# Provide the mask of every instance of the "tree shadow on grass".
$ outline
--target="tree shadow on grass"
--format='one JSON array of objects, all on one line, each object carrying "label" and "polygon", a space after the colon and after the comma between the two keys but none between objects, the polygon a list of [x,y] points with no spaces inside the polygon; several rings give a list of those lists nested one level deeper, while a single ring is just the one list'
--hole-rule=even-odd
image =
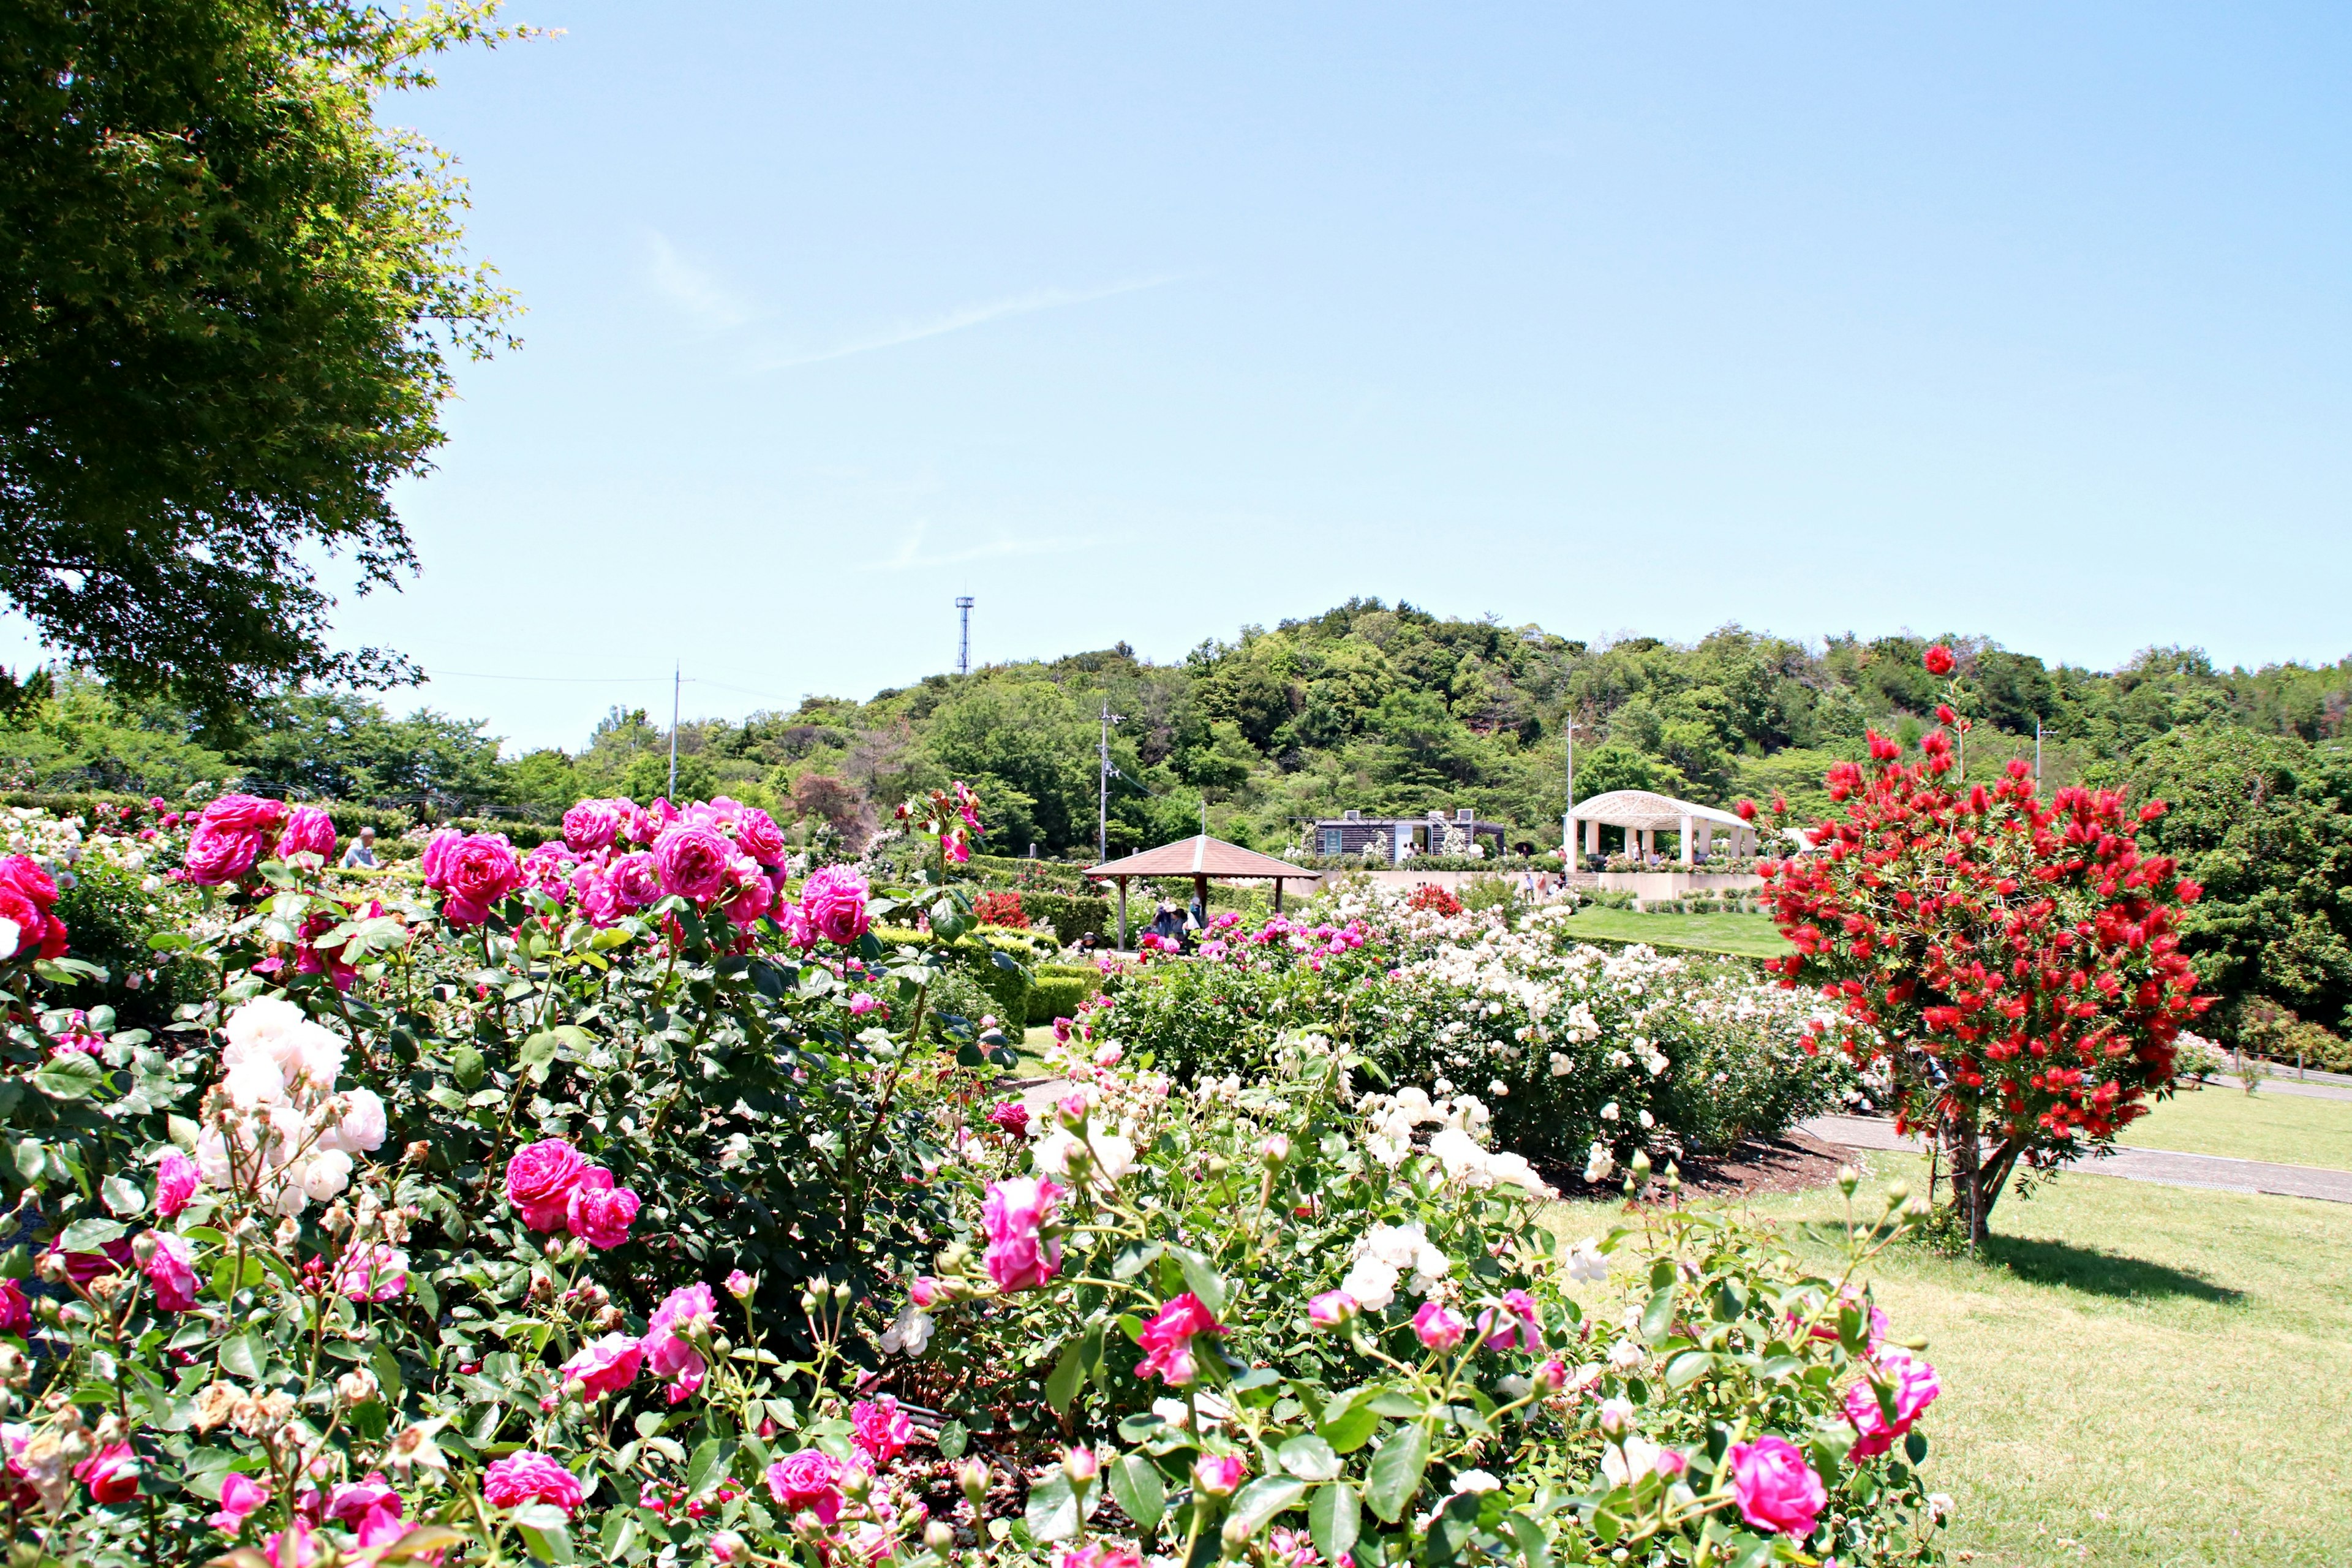
[{"label": "tree shadow on grass", "polygon": [[2246,1300],[2243,1292],[2220,1284],[2198,1273],[2099,1249],[2045,1239],[1995,1236],[1988,1240],[1985,1260],[2030,1283],[2058,1286],[2093,1295],[2121,1299],[2184,1297],[2221,1305],[2238,1305]]}]

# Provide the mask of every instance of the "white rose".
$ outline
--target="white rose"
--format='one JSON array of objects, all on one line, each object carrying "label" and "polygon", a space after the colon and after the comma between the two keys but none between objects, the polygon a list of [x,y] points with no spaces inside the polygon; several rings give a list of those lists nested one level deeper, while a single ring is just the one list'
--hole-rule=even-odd
[{"label": "white rose", "polygon": [[223,1082],[223,1089],[236,1110],[248,1111],[282,1101],[285,1094],[285,1079],[274,1059],[265,1054],[257,1054],[241,1060],[230,1068]]},{"label": "white rose", "polygon": [[373,1152],[382,1146],[387,1134],[387,1116],[380,1097],[373,1090],[359,1089],[347,1091],[342,1097],[347,1108],[339,1122],[320,1137],[320,1147],[356,1152]]},{"label": "white rose", "polygon": [[22,937],[22,929],[16,921],[0,917],[0,960],[11,957],[17,952]]},{"label": "white rose", "polygon": [[1620,1118],[1620,1108],[1615,1101],[1605,1103],[1599,1114],[1602,1120],[1614,1122]]},{"label": "white rose", "polygon": [[1366,1310],[1375,1311],[1383,1310],[1393,1302],[1400,1271],[1396,1267],[1368,1255],[1358,1259],[1341,1283],[1340,1289],[1361,1304]]},{"label": "white rose", "polygon": [[348,1186],[353,1165],[351,1156],[340,1150],[327,1150],[316,1153],[309,1161],[301,1177],[303,1190],[310,1198],[323,1203],[331,1200]]},{"label": "white rose", "polygon": [[211,1186],[226,1186],[231,1179],[231,1163],[226,1135],[217,1128],[206,1127],[199,1133],[194,1148],[194,1160],[203,1181]]},{"label": "white rose", "polygon": [[1591,1147],[1582,1179],[1589,1183],[1598,1183],[1606,1180],[1614,1167],[1613,1155],[1606,1145],[1596,1142]]},{"label": "white rose", "polygon": [[302,1076],[320,1090],[331,1092],[344,1065],[346,1047],[341,1038],[321,1026],[308,1021],[284,1037],[294,1059],[285,1064],[289,1078]]},{"label": "white rose", "polygon": [[257,997],[240,1005],[226,1021],[222,1028],[226,1041],[223,1053],[224,1066],[231,1066],[257,1053],[280,1057],[278,1042],[308,1018],[299,1006],[291,1001],[278,997]]},{"label": "white rose", "polygon": [[1592,1282],[1605,1282],[1608,1276],[1608,1260],[1599,1250],[1596,1238],[1588,1237],[1576,1244],[1567,1251],[1564,1260],[1566,1270],[1570,1279]]}]

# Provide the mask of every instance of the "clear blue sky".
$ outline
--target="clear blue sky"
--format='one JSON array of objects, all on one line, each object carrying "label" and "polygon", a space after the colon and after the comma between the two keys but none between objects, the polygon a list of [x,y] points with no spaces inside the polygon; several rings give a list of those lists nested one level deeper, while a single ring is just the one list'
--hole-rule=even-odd
[{"label": "clear blue sky", "polygon": [[[2343,657],[2352,546],[2352,11],[2339,5],[655,5],[538,1],[511,13],[566,36],[453,62],[438,91],[388,105],[458,155],[473,183],[475,245],[528,303],[523,351],[465,372],[439,471],[401,492],[425,572],[400,595],[347,602],[344,630],[446,672],[423,696],[527,744],[576,744],[616,696],[664,710],[672,659],[685,662],[688,712],[717,715],[907,682],[953,659],[953,595],[974,594],[977,660],[1051,655],[1128,641],[1151,658],[1363,593],[1595,637],[1629,630],[1687,639],[1727,620],[1785,633],[1975,630],[2045,657],[2111,667],[2148,643],[2198,643],[2225,663]],[[652,677],[629,687],[478,677]]]}]

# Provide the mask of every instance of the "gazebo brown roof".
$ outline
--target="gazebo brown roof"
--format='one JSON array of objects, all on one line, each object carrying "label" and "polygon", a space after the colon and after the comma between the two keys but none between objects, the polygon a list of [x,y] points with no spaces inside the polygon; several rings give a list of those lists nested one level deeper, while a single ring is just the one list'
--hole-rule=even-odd
[{"label": "gazebo brown roof", "polygon": [[1280,910],[1285,880],[1318,881],[1319,874],[1293,864],[1203,834],[1087,868],[1084,874],[1091,879],[1117,882],[1118,889],[1120,948],[1127,946],[1127,884],[1131,878],[1191,878],[1203,910],[1207,906],[1206,885],[1210,878],[1232,879],[1269,879],[1274,883],[1276,910]]}]

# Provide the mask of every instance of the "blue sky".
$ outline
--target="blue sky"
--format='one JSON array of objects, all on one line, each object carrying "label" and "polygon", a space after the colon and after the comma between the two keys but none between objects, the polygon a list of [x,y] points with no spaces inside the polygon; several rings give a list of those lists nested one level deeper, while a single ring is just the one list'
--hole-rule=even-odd
[{"label": "blue sky", "polygon": [[438,471],[401,492],[426,569],[403,594],[347,602],[343,629],[442,670],[423,698],[528,744],[575,744],[616,697],[662,707],[673,659],[686,666],[688,712],[717,715],[906,682],[952,661],[955,594],[975,595],[974,657],[992,661],[1129,642],[1152,658],[1363,593],[1595,637],[1630,630],[1688,638],[1728,620],[1786,633],[1974,630],[2044,656],[2110,667],[2148,643],[2199,643],[2226,663],[2346,655],[2352,386],[2347,348],[2352,10],[2315,5],[841,6],[540,3],[512,12],[565,36],[451,62],[439,89],[387,107],[458,154],[473,185],[475,245],[528,304],[523,351],[465,371]]}]

